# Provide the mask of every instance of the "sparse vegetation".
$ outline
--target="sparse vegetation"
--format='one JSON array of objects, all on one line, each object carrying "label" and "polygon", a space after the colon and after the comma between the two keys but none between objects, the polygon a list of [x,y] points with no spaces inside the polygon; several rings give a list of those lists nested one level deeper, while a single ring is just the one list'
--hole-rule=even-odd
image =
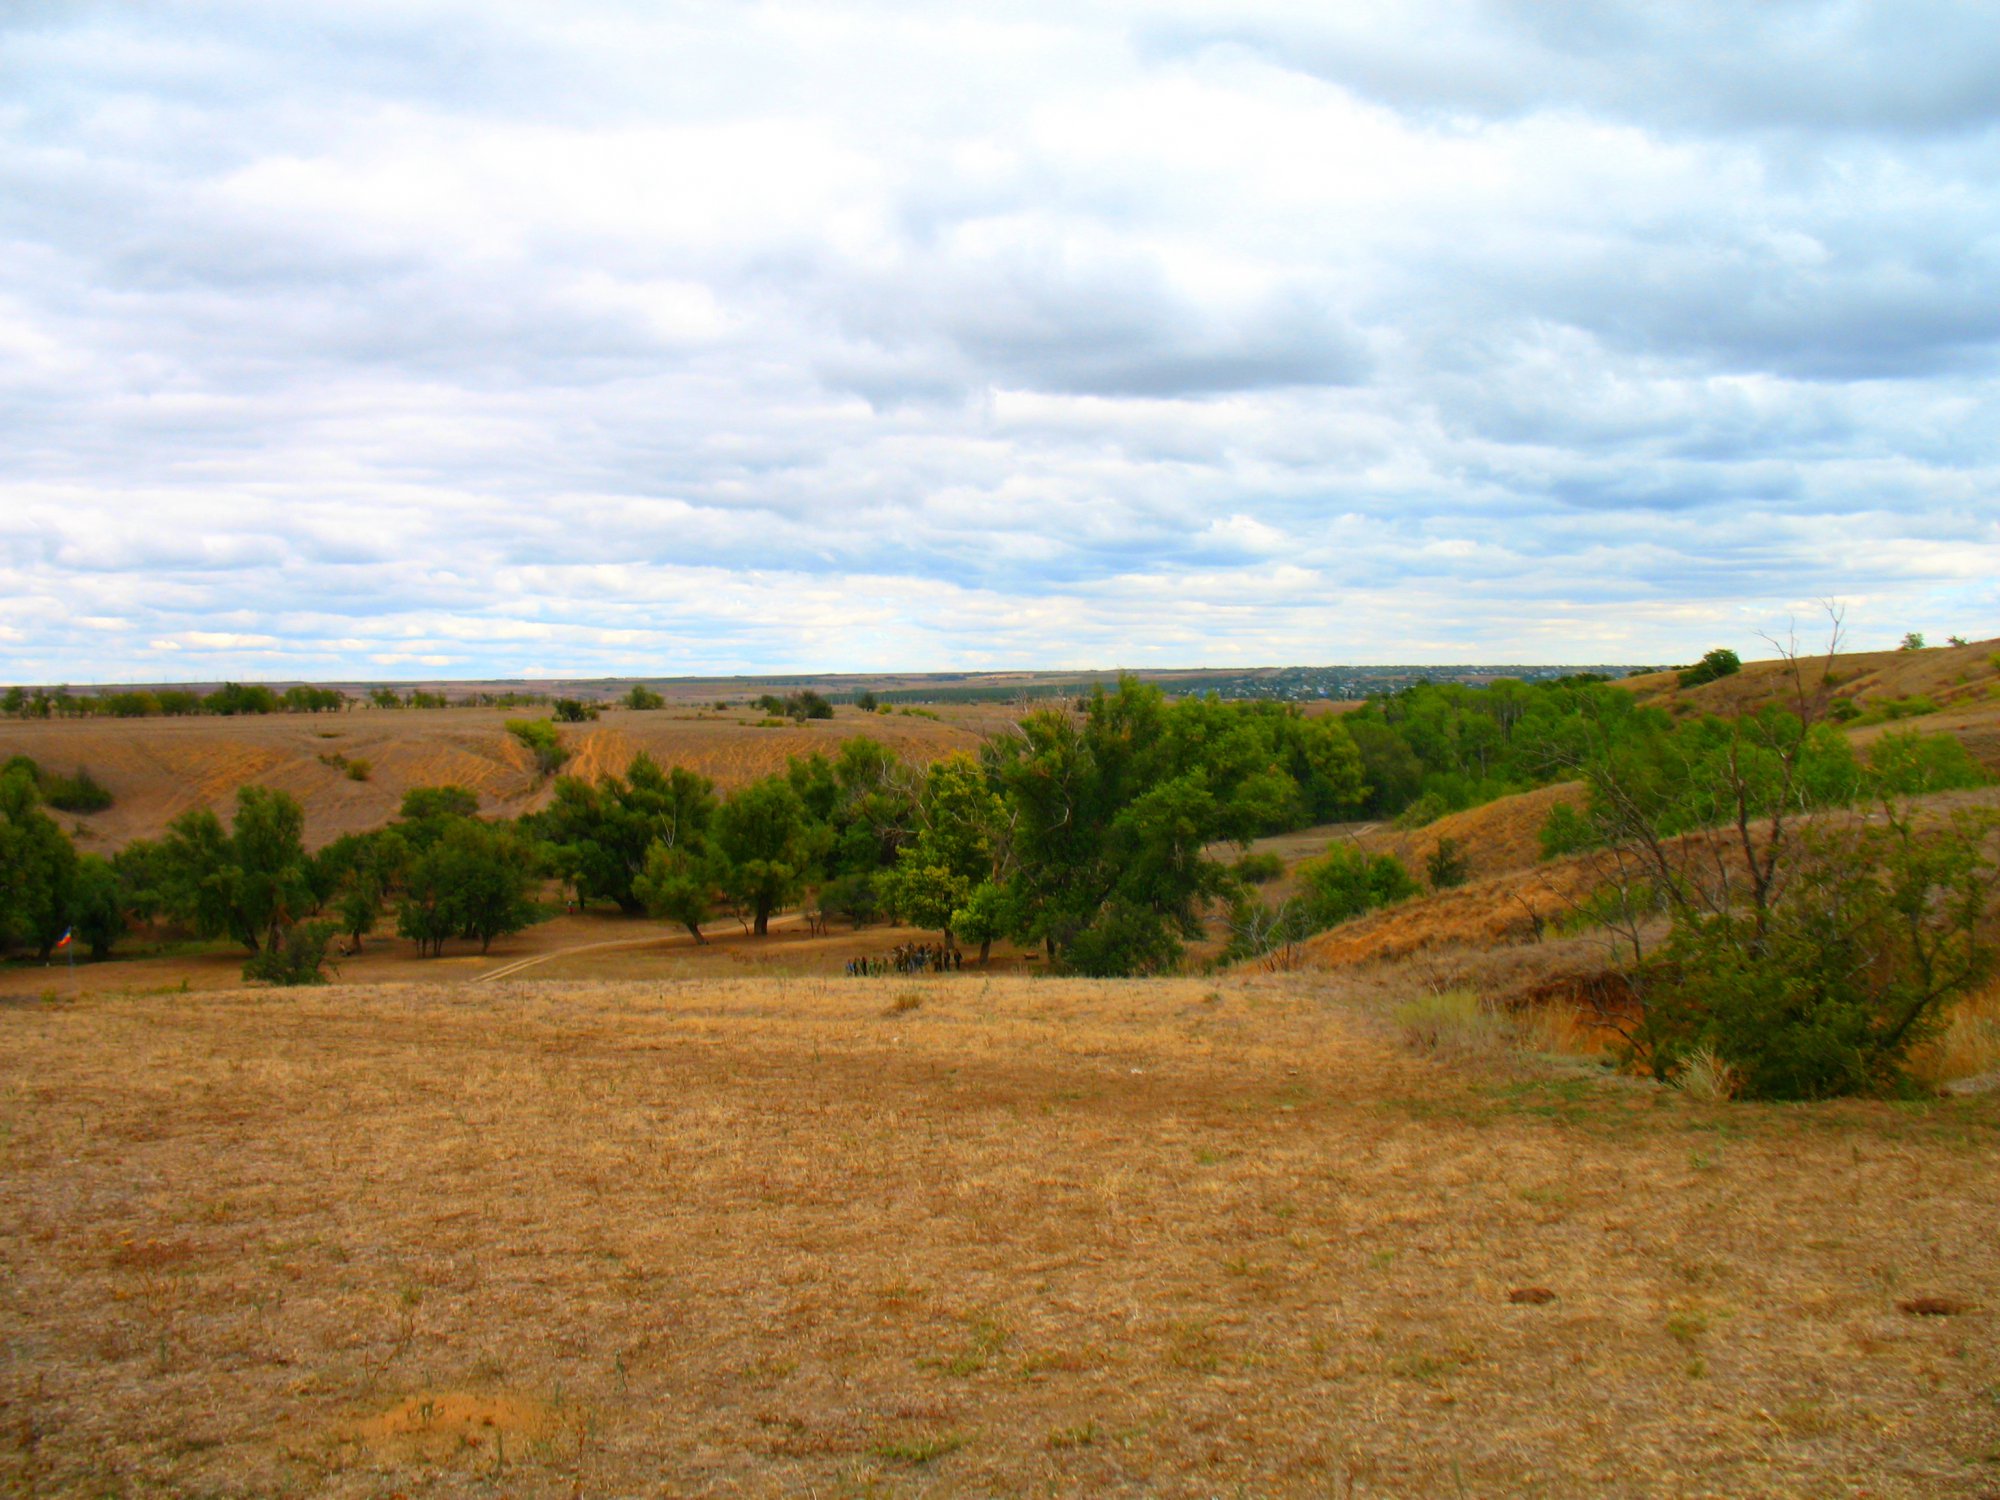
[{"label": "sparse vegetation", "polygon": [[514,719],[506,721],[505,730],[529,751],[539,774],[545,776],[554,774],[569,758],[570,753],[563,743],[554,723],[549,720]]}]

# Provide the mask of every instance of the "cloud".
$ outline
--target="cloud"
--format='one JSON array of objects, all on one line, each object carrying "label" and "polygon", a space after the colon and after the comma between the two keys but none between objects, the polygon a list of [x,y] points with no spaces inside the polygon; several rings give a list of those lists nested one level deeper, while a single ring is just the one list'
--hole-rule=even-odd
[{"label": "cloud", "polygon": [[238,675],[489,674],[1522,656],[1686,658],[1826,594],[1867,602],[1856,643],[1890,643],[1906,628],[1985,634],[2000,606],[1995,363],[2000,331],[1993,29],[1956,6],[1896,14],[1807,2],[1644,11],[1592,5],[1028,5],[986,18],[857,3],[671,13],[613,4],[214,5],[173,13],[113,5],[11,7],[0,21],[0,68],[19,82],[0,109],[0,587],[10,602],[0,678],[144,678],[174,651]]}]

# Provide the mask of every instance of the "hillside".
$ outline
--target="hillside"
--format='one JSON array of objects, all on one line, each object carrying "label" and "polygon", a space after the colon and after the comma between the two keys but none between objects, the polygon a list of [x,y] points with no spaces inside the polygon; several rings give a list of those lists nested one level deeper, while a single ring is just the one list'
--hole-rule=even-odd
[{"label": "hillside", "polygon": [[[1732,715],[1770,703],[1791,703],[1801,681],[1809,692],[1826,688],[1831,703],[1847,700],[1864,716],[1910,698],[1928,699],[1939,711],[1897,723],[1956,735],[1987,768],[2000,772],[2000,638],[1954,647],[1843,654],[1833,657],[1802,655],[1796,682],[1790,664],[1780,659],[1746,662],[1739,673],[1691,688],[1681,689],[1673,672],[1660,672],[1621,681],[1643,701],[1675,713],[1698,712]],[[1851,730],[1859,744],[1881,733],[1881,725]]]},{"label": "hillside", "polygon": [[[143,719],[0,720],[0,761],[20,753],[55,771],[85,767],[114,794],[111,808],[88,817],[62,816],[82,848],[106,851],[161,833],[172,818],[194,807],[209,807],[226,817],[239,786],[259,784],[287,791],[304,805],[309,844],[387,824],[411,787],[459,783],[478,792],[484,812],[512,816],[540,807],[550,795],[549,783],[536,777],[528,753],[504,730],[505,721],[524,712],[481,709],[354,711],[337,714]],[[600,721],[562,727],[575,756],[566,771],[587,777],[621,771],[641,749],[663,763],[685,765],[728,789],[782,768],[789,756],[832,750],[846,736],[869,736],[918,764],[977,745],[1013,720],[1009,708],[993,705],[942,710],[940,719],[839,709],[834,720],[764,729],[741,713],[607,711]],[[360,759],[369,765],[368,780],[351,780],[344,765]]]}]

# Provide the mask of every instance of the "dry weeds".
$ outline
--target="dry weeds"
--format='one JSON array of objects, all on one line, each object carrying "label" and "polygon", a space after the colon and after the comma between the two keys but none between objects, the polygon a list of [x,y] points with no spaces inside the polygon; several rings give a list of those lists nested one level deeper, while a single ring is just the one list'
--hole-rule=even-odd
[{"label": "dry weeds", "polygon": [[[0,1482],[28,1494],[503,1495],[754,1494],[1991,1495],[2000,1479],[2000,1261],[2000,1100],[1794,1108],[1710,1104],[1616,1079],[1519,1078],[1406,1053],[1367,974],[1109,984],[987,979],[559,982],[20,1001],[1,1007]],[[1959,1310],[1911,1317],[1897,1307],[1924,1298]]]}]

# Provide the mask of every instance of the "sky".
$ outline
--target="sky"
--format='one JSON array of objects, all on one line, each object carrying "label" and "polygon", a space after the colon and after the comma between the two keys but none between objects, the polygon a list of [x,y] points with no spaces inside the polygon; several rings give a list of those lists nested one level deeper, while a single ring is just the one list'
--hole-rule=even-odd
[{"label": "sky", "polygon": [[12,1],[0,7],[0,682],[423,678],[1259,664],[1688,661],[1721,644],[1752,658],[1792,627],[1815,643],[1836,600],[1854,648],[2000,633],[2000,30],[1984,3],[1605,4],[1404,0],[938,4],[398,0]]}]

